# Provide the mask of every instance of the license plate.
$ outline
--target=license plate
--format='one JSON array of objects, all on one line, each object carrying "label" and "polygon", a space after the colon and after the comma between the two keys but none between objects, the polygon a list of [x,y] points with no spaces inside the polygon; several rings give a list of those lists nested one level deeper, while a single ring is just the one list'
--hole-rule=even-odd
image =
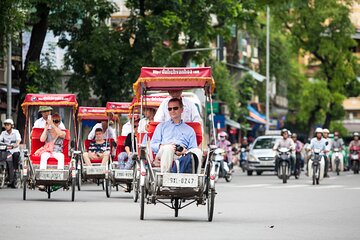
[{"label": "license plate", "polygon": [[176,173],[172,174],[164,174],[163,177],[163,186],[168,187],[198,187],[198,177],[197,175],[189,174],[179,174]]},{"label": "license plate", "polygon": [[269,161],[263,161],[259,164],[262,165],[264,165],[269,166],[270,164],[270,166],[275,164],[273,163],[275,162]]},{"label": "license plate", "polygon": [[357,160],[359,158],[358,155],[352,155],[352,159]]},{"label": "license plate", "polygon": [[115,178],[120,179],[132,179],[133,177],[133,170],[115,170]]},{"label": "license plate", "polygon": [[89,167],[86,169],[86,173],[89,175],[96,175],[105,174],[105,166],[91,166],[93,167]]},{"label": "license plate", "polygon": [[60,171],[40,171],[39,174],[39,180],[64,180],[64,172]]}]

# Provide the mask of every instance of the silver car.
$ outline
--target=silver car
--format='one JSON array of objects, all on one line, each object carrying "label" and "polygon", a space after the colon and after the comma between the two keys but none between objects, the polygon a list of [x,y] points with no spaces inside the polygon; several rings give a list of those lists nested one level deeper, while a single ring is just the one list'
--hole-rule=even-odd
[{"label": "silver car", "polygon": [[282,137],[278,135],[264,135],[266,136],[261,136],[256,139],[250,148],[250,151],[248,157],[247,175],[250,176],[252,175],[253,171],[256,171],[257,175],[261,175],[265,171],[274,171],[275,167],[275,158],[276,152],[272,150],[273,147],[276,141]]}]

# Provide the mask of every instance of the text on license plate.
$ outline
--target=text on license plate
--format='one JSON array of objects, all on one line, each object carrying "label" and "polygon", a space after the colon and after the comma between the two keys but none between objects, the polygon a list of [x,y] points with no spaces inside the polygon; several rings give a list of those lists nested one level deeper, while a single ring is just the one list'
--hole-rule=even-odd
[{"label": "text on license plate", "polygon": [[42,180],[64,180],[64,172],[60,172],[46,171],[43,171],[39,172],[39,179]]},{"label": "text on license plate", "polygon": [[105,167],[101,166],[102,167],[90,167],[86,169],[86,173],[90,175],[105,174]]},{"label": "text on license plate", "polygon": [[115,171],[115,178],[130,179],[134,178],[133,177],[133,171],[131,170],[119,170]]},{"label": "text on license plate", "polygon": [[164,174],[163,177],[163,186],[170,187],[197,187],[198,185],[198,177],[197,175],[189,174],[178,174],[174,173],[176,174]]}]

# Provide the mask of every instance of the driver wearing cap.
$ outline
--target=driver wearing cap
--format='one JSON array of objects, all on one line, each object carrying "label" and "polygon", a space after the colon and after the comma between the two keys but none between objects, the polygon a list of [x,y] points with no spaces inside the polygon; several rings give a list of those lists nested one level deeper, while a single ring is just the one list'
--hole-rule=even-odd
[{"label": "driver wearing cap", "polygon": [[[49,106],[40,106],[38,112],[39,113],[43,116],[42,117],[36,120],[33,126],[33,128],[45,128],[46,123],[48,119],[48,116],[52,114],[51,113],[53,110],[53,108]],[[61,129],[65,129],[63,122],[61,122],[59,128]]]}]

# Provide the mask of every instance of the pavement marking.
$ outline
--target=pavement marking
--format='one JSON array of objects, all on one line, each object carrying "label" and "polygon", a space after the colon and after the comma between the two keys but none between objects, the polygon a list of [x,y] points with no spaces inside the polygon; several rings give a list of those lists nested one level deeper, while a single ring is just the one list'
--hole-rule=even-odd
[{"label": "pavement marking", "polygon": [[352,188],[346,188],[344,189],[355,190],[360,190],[360,187],[356,187]]},{"label": "pavement marking", "polygon": [[323,186],[325,185],[320,185],[316,188],[322,189],[326,189],[339,188],[343,188],[346,186],[342,185],[331,185],[325,186],[327,185]]},{"label": "pavement marking", "polygon": [[279,189],[284,188],[282,189],[293,188],[298,188],[307,187],[310,185],[302,185],[298,184],[300,185],[288,185],[274,186],[270,186],[265,188],[274,189]]},{"label": "pavement marking", "polygon": [[270,184],[252,184],[250,185],[242,185],[236,186],[234,187],[241,188],[254,188],[263,187],[270,186]]}]

